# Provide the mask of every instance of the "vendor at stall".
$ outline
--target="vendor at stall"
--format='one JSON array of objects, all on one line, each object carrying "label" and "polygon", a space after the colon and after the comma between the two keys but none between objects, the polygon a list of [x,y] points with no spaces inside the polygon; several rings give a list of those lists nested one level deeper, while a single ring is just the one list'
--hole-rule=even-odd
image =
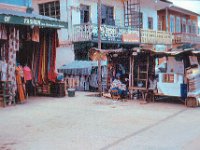
[{"label": "vendor at stall", "polygon": [[120,74],[118,74],[117,73],[116,78],[111,84],[111,89],[110,87],[111,94],[112,96],[112,90],[117,90],[119,95],[122,97],[128,96],[127,95],[127,90],[126,85],[121,82],[120,78]]}]

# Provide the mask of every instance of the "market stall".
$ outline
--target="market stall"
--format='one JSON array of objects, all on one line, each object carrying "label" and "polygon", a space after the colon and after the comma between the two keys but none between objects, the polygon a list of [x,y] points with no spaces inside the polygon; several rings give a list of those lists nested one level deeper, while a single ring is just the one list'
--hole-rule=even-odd
[{"label": "market stall", "polygon": [[125,80],[129,78],[129,59],[130,51],[122,48],[118,49],[102,49],[100,50],[96,48],[92,48],[91,50],[90,48],[90,58],[97,61],[99,59],[99,55],[101,60],[107,60],[108,64],[107,70],[107,74],[106,78],[102,78],[103,83],[105,79],[106,83],[107,90],[103,92],[107,92],[110,88],[112,82],[116,77],[116,75],[119,75],[122,81],[123,82],[128,86],[128,80]]},{"label": "market stall", "polygon": [[1,84],[0,86],[6,86],[4,91],[0,90],[0,97],[3,96],[3,101],[5,105],[9,103],[14,98],[17,102],[21,103],[25,102],[28,96],[32,96],[38,94],[43,95],[48,95],[52,96],[52,91],[50,90],[52,86],[57,83],[57,74],[55,69],[56,49],[58,45],[57,29],[67,27],[67,23],[47,17],[39,15],[32,13],[28,13],[18,12],[10,10],[0,10],[0,70],[1,74],[0,78]]},{"label": "market stall", "polygon": [[[58,71],[59,72],[64,74],[65,79],[67,87],[68,88],[74,88],[79,91],[97,91],[98,87],[98,72],[97,74],[98,65],[97,61],[74,61],[72,62],[64,65],[59,68]],[[107,61],[103,61],[101,62],[102,72],[102,76],[103,78],[107,76]],[[105,88],[107,87],[103,87],[103,89]]]},{"label": "market stall", "polygon": [[[132,60],[130,65],[132,72],[130,82],[130,87],[131,95],[135,90],[139,90],[143,93],[145,101],[149,95],[153,101],[155,96],[178,97],[182,101],[188,106],[198,106],[200,101],[199,96],[200,92],[199,79],[200,74],[199,55],[199,50],[194,48],[183,49],[184,48],[172,49],[169,51],[158,52],[158,51],[150,49],[143,49],[137,50],[133,53]],[[147,65],[147,70],[144,70],[144,66],[140,63],[137,67],[134,65],[136,60],[144,54],[146,55],[143,55],[151,61],[143,61],[141,62]],[[145,60],[144,58],[140,60]],[[154,62],[151,60],[155,60]]]}]

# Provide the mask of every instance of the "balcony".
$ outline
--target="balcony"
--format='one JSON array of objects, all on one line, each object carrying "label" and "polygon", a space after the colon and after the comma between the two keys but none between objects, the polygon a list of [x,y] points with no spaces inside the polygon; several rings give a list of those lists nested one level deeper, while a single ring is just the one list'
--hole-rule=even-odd
[{"label": "balcony", "polygon": [[[111,42],[119,42],[117,43],[124,41],[122,42],[130,42],[132,40],[131,42],[137,43],[139,43],[139,31],[132,29],[134,28],[129,28],[114,26],[106,25],[102,25],[101,28],[101,39],[102,41]],[[78,25],[74,25],[73,34],[73,42],[94,41],[97,41],[98,39],[98,26],[94,24],[80,24]],[[130,34],[134,36],[136,36],[129,40],[125,41],[123,40],[126,40],[122,37],[125,35],[128,35],[126,34]]]},{"label": "balcony", "polygon": [[[139,31],[133,28],[125,27],[112,26],[106,25],[102,25],[101,28],[101,34],[102,42],[115,42],[120,43],[139,44],[140,42]],[[74,25],[73,34],[73,42],[96,41],[98,40],[98,26],[94,24],[80,24],[78,25]],[[172,44],[172,35],[169,33],[164,31],[160,31],[146,30],[141,29],[141,43],[148,44]]]},{"label": "balcony", "polygon": [[183,33],[174,33],[174,37],[173,42],[175,44],[180,44],[187,43],[196,44],[200,44],[200,35],[195,34]]}]

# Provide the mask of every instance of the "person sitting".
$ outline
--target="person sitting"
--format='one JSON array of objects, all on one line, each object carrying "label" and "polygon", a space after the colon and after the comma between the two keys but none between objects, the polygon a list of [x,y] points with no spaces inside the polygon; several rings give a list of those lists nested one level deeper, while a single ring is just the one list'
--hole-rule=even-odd
[{"label": "person sitting", "polygon": [[120,95],[121,98],[125,97],[126,95],[127,97],[127,90],[126,85],[122,83],[120,79],[120,75],[118,74],[117,73],[116,78],[112,83],[110,88],[111,92],[111,96],[113,93],[112,92],[113,90],[117,90],[119,95]]},{"label": "person sitting", "polygon": [[148,92],[146,100],[146,102],[154,102],[154,93],[156,92],[157,86],[157,81],[154,75],[150,75],[148,85]]}]

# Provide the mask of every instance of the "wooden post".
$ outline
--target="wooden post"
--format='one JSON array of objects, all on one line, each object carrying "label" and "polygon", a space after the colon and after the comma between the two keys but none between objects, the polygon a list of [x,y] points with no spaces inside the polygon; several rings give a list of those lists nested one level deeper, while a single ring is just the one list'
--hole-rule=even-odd
[{"label": "wooden post", "polygon": [[[98,0],[98,49],[101,50],[101,19],[102,21],[101,16],[101,0]],[[99,53],[98,64],[98,88],[100,96],[102,96],[102,86],[101,71],[101,53]]]}]

